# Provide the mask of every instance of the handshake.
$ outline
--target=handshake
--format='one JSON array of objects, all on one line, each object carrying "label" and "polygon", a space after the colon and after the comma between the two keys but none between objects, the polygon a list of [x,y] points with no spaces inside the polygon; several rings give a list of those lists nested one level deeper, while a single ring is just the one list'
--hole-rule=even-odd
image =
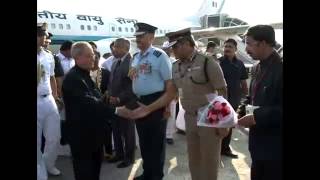
[{"label": "handshake", "polygon": [[[132,101],[123,106],[119,106],[115,108],[115,114],[121,117],[128,119],[133,120],[145,117],[146,116],[151,112],[147,106],[137,101]],[[109,95],[107,91],[106,91],[104,95],[105,100],[106,104],[113,106],[113,107],[119,105],[120,101],[118,97],[113,97]]]},{"label": "handshake", "polygon": [[138,106],[136,109],[132,110],[129,108],[125,106],[116,107],[115,114],[121,117],[128,119],[133,120],[145,117],[146,116],[151,112],[148,108],[149,107],[139,102],[137,102]]}]

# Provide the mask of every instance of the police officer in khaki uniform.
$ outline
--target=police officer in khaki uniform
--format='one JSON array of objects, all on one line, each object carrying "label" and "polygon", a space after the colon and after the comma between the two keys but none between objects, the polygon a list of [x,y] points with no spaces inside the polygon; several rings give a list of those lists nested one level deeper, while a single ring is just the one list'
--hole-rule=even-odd
[{"label": "police officer in khaki uniform", "polygon": [[218,170],[220,159],[221,140],[228,134],[228,129],[222,128],[201,127],[197,126],[197,110],[209,103],[205,95],[212,93],[217,93],[222,96],[226,97],[226,83],[220,66],[210,57],[196,51],[195,42],[192,36],[189,28],[178,31],[165,34],[169,39],[169,44],[172,48],[175,56],[178,60],[173,65],[173,80],[178,91],[182,105],[186,112],[185,116],[188,153],[189,161],[189,166],[191,173],[192,180],[216,180],[218,176]]}]

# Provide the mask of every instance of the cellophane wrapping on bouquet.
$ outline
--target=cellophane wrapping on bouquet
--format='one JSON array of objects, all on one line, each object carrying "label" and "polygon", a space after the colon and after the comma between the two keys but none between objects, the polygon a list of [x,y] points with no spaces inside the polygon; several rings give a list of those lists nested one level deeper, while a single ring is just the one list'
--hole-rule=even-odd
[{"label": "cellophane wrapping on bouquet", "polygon": [[210,98],[208,98],[209,102],[209,104],[205,106],[198,109],[197,125],[200,126],[208,127],[225,128],[229,128],[233,127],[237,124],[238,118],[237,119],[237,114],[230,104],[226,99],[221,96],[213,95],[215,96],[211,96],[211,100]]}]

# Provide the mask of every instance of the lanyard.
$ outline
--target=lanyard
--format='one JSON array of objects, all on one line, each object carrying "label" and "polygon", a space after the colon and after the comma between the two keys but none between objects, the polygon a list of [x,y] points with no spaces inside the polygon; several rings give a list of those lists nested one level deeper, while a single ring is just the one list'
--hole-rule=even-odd
[{"label": "lanyard", "polygon": [[[258,78],[257,78],[256,79],[253,85],[253,89],[252,104],[254,104],[254,102],[257,92],[261,85],[262,80],[265,78],[270,71],[270,68],[273,63],[274,62],[271,62],[263,73],[258,80]],[[259,64],[257,75],[257,77],[258,77],[258,76],[261,72],[261,65]]]}]

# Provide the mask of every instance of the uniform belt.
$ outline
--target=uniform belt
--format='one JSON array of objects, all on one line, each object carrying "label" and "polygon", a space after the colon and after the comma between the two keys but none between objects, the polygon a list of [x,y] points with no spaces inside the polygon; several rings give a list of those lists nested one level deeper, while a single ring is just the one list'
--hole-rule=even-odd
[{"label": "uniform belt", "polygon": [[43,94],[45,95],[40,95],[41,98],[45,98],[50,95],[48,94]]},{"label": "uniform belt", "polygon": [[160,97],[161,97],[164,92],[165,91],[162,91],[154,93],[147,95],[141,96],[139,97],[139,101],[146,105],[148,105],[152,103],[158,99]]}]

